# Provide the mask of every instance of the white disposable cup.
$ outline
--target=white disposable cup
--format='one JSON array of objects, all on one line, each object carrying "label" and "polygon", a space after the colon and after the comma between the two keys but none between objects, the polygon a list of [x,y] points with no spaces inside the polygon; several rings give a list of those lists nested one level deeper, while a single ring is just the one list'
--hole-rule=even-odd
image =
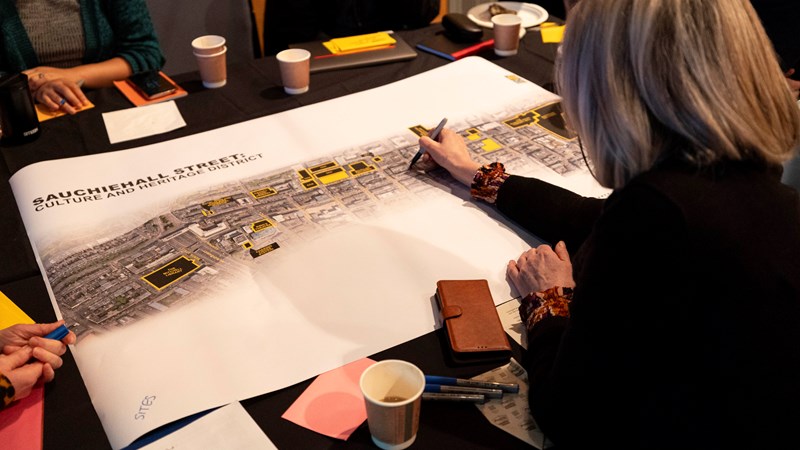
[{"label": "white disposable cup", "polygon": [[309,51],[304,49],[288,49],[280,52],[276,55],[280,68],[282,83],[287,94],[295,95],[304,93],[309,90],[310,78],[310,59],[311,55]]},{"label": "white disposable cup", "polygon": [[209,55],[218,53],[225,47],[226,41],[224,37],[216,35],[205,35],[194,39],[192,42],[193,52],[196,55]]},{"label": "white disposable cup", "polygon": [[211,54],[203,54],[193,53],[197,60],[198,65],[203,85],[207,88],[218,88],[226,85],[226,57],[227,47],[223,47],[219,52]]},{"label": "white disposable cup", "polygon": [[522,21],[518,15],[514,14],[500,14],[492,17],[491,20],[493,24],[494,38],[494,52],[499,56],[509,56],[516,55],[518,51],[520,35],[520,29]]},{"label": "white disposable cup", "polygon": [[409,362],[398,360],[384,360],[369,367],[361,374],[360,387],[365,400],[369,428],[373,441],[379,448],[387,450],[399,450],[407,448],[414,443],[417,434],[422,393],[425,386],[425,377],[421,370]]}]

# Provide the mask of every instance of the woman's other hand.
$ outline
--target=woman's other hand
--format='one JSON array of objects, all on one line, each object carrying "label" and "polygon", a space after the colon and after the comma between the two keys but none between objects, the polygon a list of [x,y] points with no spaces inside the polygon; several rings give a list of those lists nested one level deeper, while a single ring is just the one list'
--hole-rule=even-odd
[{"label": "woman's other hand", "polygon": [[565,242],[561,241],[556,244],[555,249],[546,244],[533,248],[523,253],[517,261],[509,261],[507,268],[507,274],[520,295],[525,296],[533,292],[541,292],[557,286],[573,288],[575,284],[572,272],[572,266]]},{"label": "woman's other hand", "polygon": [[82,79],[68,69],[60,69],[42,66],[24,72],[29,76],[29,86],[32,94],[37,101],[53,111],[61,109],[66,113],[74,114],[84,105],[89,102],[81,89]]},{"label": "woman's other hand", "polygon": [[37,382],[41,379],[45,382],[51,381],[55,377],[54,369],[48,364],[37,361],[30,363],[27,362],[32,356],[32,349],[26,346],[8,355],[0,355],[0,371],[11,383],[14,389],[14,399],[17,400],[28,396]]}]

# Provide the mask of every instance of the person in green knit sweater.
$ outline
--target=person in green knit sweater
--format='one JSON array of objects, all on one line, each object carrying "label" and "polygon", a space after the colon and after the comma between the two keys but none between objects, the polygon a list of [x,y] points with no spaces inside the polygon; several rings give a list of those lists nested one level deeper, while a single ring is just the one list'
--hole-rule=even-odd
[{"label": "person in green knit sweater", "polygon": [[87,100],[81,88],[96,88],[110,86],[112,81],[126,78],[134,73],[160,69],[165,62],[144,0],[0,0],[0,73],[25,72],[28,76],[32,93],[37,101],[53,110],[61,109],[71,115]]}]

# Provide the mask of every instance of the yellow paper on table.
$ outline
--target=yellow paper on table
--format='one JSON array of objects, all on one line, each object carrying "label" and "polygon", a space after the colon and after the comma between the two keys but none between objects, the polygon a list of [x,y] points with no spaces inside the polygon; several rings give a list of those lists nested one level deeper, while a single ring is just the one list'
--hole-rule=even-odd
[{"label": "yellow paper on table", "polygon": [[564,25],[558,25],[554,23],[550,22],[546,22],[541,24],[540,28],[543,43],[561,43],[563,40],[563,38],[565,27]]},{"label": "yellow paper on table", "polygon": [[[37,104],[35,105],[39,122],[41,122],[68,114],[60,109],[54,111],[50,110],[49,108],[41,104]],[[90,102],[86,102],[88,103],[77,109],[77,113],[78,112],[93,108],[95,105]]]},{"label": "yellow paper on table", "polygon": [[13,325],[21,323],[31,324],[35,322],[15,304],[4,294],[0,291],[0,329],[3,329]]},{"label": "yellow paper on table", "polygon": [[368,49],[376,47],[383,47],[396,43],[395,39],[391,37],[389,33],[382,32],[339,38],[335,38],[322,44],[332,53],[335,54]]},{"label": "yellow paper on table", "polygon": [[[40,450],[43,445],[43,406],[44,388],[41,383],[37,383],[27,397],[16,401],[0,412],[0,440],[5,448],[11,448],[21,450]],[[0,329],[20,323],[34,323],[34,321],[6,296],[0,291]]]}]

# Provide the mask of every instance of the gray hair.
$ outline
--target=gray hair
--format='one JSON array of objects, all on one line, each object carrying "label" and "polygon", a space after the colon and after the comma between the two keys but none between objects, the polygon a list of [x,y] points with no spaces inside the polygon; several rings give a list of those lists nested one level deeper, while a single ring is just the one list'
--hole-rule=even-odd
[{"label": "gray hair", "polygon": [[723,160],[754,160],[770,164],[783,162],[791,157],[793,148],[800,142],[800,112],[790,92],[771,45],[748,0],[585,0],[578,3],[570,13],[560,58],[557,64],[557,80],[568,121],[582,138],[601,185],[618,188],[667,157],[676,156],[700,166]]}]

